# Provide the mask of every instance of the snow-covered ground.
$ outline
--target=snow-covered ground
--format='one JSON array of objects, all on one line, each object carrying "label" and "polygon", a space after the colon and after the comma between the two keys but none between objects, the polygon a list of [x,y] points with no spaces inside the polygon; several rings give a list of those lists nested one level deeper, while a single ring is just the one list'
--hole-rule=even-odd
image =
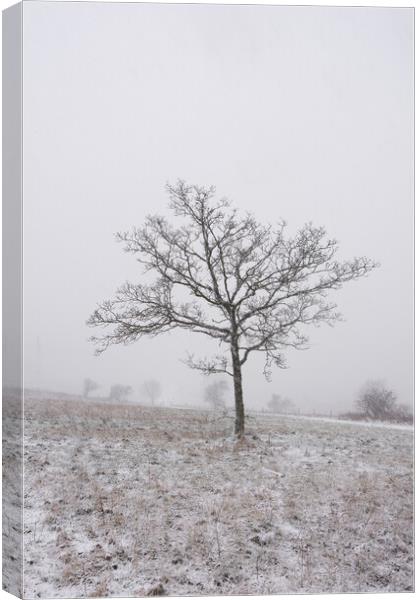
[{"label": "snow-covered ground", "polygon": [[367,421],[353,420],[335,417],[325,417],[305,415],[294,415],[289,418],[304,419],[315,420],[319,420],[327,422],[346,424],[369,427],[379,427],[391,429],[396,429],[409,431],[413,432],[413,425],[392,422],[371,420]]},{"label": "snow-covered ground", "polygon": [[86,402],[62,399],[27,399],[25,410],[25,597],[53,597],[234,594],[333,592],[413,591],[413,433],[411,428],[366,427],[358,423],[254,414],[247,420],[248,436],[241,443],[229,436],[233,420],[208,412]]}]

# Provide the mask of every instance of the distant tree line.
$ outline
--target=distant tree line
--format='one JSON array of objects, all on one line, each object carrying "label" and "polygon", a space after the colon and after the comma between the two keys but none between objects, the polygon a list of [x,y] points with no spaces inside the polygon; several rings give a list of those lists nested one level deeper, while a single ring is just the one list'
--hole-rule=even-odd
[{"label": "distant tree line", "polygon": [[[155,405],[163,392],[160,384],[157,380],[151,379],[143,383],[140,388],[140,397],[145,400],[148,404]],[[111,384],[108,396],[109,400],[117,402],[122,402],[127,400],[129,396],[133,394],[133,389],[131,386],[119,383]],[[92,379],[86,377],[83,382],[82,391],[82,395],[84,399],[92,398],[92,393],[101,387],[100,385]]]}]

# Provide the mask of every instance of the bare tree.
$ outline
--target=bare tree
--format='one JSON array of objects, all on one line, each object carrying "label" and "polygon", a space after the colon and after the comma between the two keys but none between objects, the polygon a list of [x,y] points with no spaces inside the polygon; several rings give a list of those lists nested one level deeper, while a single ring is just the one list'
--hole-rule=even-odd
[{"label": "bare tree", "polygon": [[225,408],[225,401],[224,396],[228,386],[226,380],[219,380],[213,382],[207,386],[204,391],[204,398],[205,402],[209,404],[216,410]]},{"label": "bare tree", "polygon": [[89,394],[99,388],[99,386],[96,382],[89,378],[85,378],[83,384],[83,397],[86,398],[90,395]]},{"label": "bare tree", "polygon": [[357,406],[364,416],[368,418],[382,420],[393,419],[396,414],[397,407],[396,404],[397,398],[394,392],[386,387],[384,383],[380,381],[368,381],[363,387],[356,402]]},{"label": "bare tree", "polygon": [[301,330],[302,325],[326,323],[333,324],[339,317],[335,304],[326,301],[327,291],[339,289],[343,283],[364,276],[377,265],[365,257],[342,262],[335,260],[338,242],[327,238],[324,228],[307,224],[292,238],[285,237],[285,222],[275,226],[259,224],[251,214],[240,215],[226,199],[215,199],[215,189],[188,185],[180,180],[175,186],[167,186],[172,212],[182,223],[176,228],[163,216],[148,216],[144,226],[117,235],[117,239],[125,244],[125,251],[134,254],[146,271],[155,273],[157,277],[153,283],[126,283],[117,291],[115,300],[101,302],[88,321],[89,326],[100,326],[109,329],[100,337],[92,337],[100,354],[111,344],[130,344],[145,335],[153,336],[178,328],[209,336],[219,342],[220,352],[211,358],[198,358],[189,354],[185,364],[206,374],[226,373],[233,378],[236,414],[235,433],[241,437],[244,432],[244,414],[242,368],[252,352],[265,353],[265,375],[269,378],[271,365],[285,368],[284,348],[305,348],[308,340]]},{"label": "bare tree", "polygon": [[144,397],[146,397],[153,406],[161,394],[161,386],[159,382],[155,380],[151,379],[151,380],[146,381],[142,384],[141,388],[141,392]]},{"label": "bare tree", "polygon": [[110,393],[109,397],[113,400],[119,402],[125,400],[129,394],[131,394],[132,390],[131,386],[127,386],[120,384],[113,384],[110,389]]},{"label": "bare tree", "polygon": [[373,419],[385,421],[404,423],[413,423],[414,419],[413,410],[409,405],[403,404],[397,404],[397,397],[393,390],[387,388],[383,381],[371,381],[366,382],[361,389],[355,402],[357,411],[353,412],[347,412],[340,415],[340,418],[355,420],[366,420]]}]

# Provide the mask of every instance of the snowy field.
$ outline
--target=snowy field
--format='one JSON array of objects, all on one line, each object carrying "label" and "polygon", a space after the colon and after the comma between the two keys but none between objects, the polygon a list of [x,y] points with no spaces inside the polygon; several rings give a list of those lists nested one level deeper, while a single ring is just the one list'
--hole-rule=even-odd
[{"label": "snowy field", "polygon": [[229,437],[233,421],[208,412],[92,403],[73,400],[26,400],[25,441],[25,597],[54,597],[295,593],[315,592],[413,591],[413,429],[370,426],[326,420],[260,415],[247,419],[248,438],[240,443]]}]

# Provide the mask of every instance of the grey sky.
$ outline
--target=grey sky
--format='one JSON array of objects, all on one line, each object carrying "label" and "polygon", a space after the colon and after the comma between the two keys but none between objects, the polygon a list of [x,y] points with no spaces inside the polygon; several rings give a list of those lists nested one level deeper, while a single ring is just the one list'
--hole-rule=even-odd
[{"label": "grey sky", "polygon": [[25,386],[79,392],[84,376],[100,381],[104,395],[112,382],[130,383],[137,391],[144,379],[159,378],[167,401],[201,402],[202,387],[208,381],[179,362],[188,349],[203,353],[215,349],[206,339],[186,333],[174,333],[126,347],[114,347],[100,357],[94,357],[86,321],[98,301],[110,297],[123,281],[141,279],[137,262],[114,241],[114,233],[141,224],[146,213],[166,211],[165,182],[182,178],[192,183],[213,184],[238,207],[252,211],[261,221],[287,220],[291,232],[308,220],[326,227],[329,234],[340,241],[342,258],[363,254],[380,261],[382,267],[365,279],[349,284],[334,296],[347,321],[334,326],[311,330],[311,349],[305,352],[289,351],[289,370],[274,371],[271,385],[264,381],[260,359],[250,359],[244,375],[246,404],[263,407],[273,392],[286,394],[302,407],[323,410],[350,407],[359,387],[369,378],[384,378],[404,402],[411,402],[413,391],[413,17],[412,9],[55,3],[29,2],[24,5],[24,84]]}]

